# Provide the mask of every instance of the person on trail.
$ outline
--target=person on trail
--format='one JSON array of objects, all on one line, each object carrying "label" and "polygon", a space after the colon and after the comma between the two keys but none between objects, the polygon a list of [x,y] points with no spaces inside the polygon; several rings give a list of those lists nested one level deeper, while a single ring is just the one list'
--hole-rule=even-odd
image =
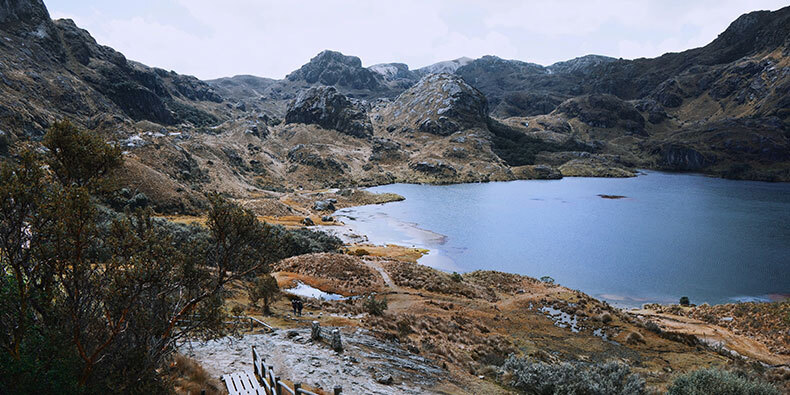
[{"label": "person on trail", "polygon": [[302,316],[303,302],[300,300],[297,301],[298,315],[301,316]]},{"label": "person on trail", "polygon": [[291,303],[293,311],[294,316],[296,316],[299,309],[298,310],[298,306],[299,300],[295,298],[291,300]]}]

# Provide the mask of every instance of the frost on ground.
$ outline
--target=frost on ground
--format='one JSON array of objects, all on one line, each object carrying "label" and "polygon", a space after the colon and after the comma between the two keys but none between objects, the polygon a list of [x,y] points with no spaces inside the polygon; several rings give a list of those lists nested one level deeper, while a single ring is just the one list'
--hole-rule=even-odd
[{"label": "frost on ground", "polygon": [[[239,371],[252,371],[251,346],[255,346],[267,363],[274,365],[276,374],[282,378],[330,390],[336,386],[342,386],[343,393],[388,394],[428,392],[433,385],[447,375],[446,371],[435,366],[432,362],[388,342],[375,338],[362,328],[350,333],[343,333],[343,352],[339,353],[333,351],[326,342],[314,342],[310,340],[310,329],[281,330],[270,334],[246,335],[240,338],[226,338],[205,342],[195,342],[184,344],[179,348],[182,353],[197,360],[215,378],[224,374]],[[322,332],[327,339],[332,328],[322,328]],[[391,375],[392,384],[381,384],[388,381]]]}]

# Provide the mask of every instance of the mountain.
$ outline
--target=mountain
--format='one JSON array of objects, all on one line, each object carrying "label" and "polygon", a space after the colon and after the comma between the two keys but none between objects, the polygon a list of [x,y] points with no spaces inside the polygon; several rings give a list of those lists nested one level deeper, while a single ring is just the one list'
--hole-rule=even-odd
[{"label": "mountain", "polygon": [[262,215],[289,215],[289,210],[275,199],[287,190],[374,185],[393,182],[451,183],[570,176],[631,176],[636,168],[697,171],[730,178],[790,181],[790,33],[790,6],[774,12],[758,11],[741,16],[707,46],[653,58],[628,60],[588,55],[547,66],[490,56],[456,59],[413,70],[401,62],[363,67],[360,58],[326,50],[281,80],[245,75],[206,81],[130,61],[122,54],[97,42],[70,19],[52,21],[42,1],[7,0],[0,3],[0,156],[11,157],[24,147],[35,146],[53,120],[68,119],[125,148],[125,166],[118,178],[128,189],[146,194],[160,212],[195,212],[205,205],[204,192],[217,191],[241,198],[254,195],[265,201],[257,206]]}]

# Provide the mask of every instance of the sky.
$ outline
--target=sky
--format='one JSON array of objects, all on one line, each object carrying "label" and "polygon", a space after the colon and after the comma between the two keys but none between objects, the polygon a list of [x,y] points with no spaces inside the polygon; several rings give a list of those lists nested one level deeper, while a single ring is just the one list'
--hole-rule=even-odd
[{"label": "sky", "polygon": [[756,10],[775,10],[787,5],[787,0],[545,0],[541,1],[497,0],[478,1],[464,0],[316,0],[284,1],[254,0],[147,0],[125,1],[88,0],[44,0],[53,19],[70,17],[81,27],[88,30],[98,42],[120,51],[128,58],[145,64],[207,79],[245,74],[281,79],[326,48],[360,57],[364,66],[392,62],[407,63],[411,69],[464,56],[475,58],[490,55],[547,65],[587,54],[597,54],[629,59],[654,56],[701,46],[710,42],[741,14]]}]

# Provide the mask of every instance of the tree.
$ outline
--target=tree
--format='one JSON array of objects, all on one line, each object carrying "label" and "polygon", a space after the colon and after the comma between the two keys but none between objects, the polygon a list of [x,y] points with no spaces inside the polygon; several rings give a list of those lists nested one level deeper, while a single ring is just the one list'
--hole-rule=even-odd
[{"label": "tree", "polygon": [[74,388],[76,392],[159,392],[164,388],[157,372],[178,342],[188,337],[211,338],[226,334],[224,302],[227,284],[267,273],[269,263],[284,256],[285,237],[274,228],[258,221],[254,214],[217,195],[209,196],[208,230],[182,229],[175,233],[171,225],[152,217],[152,211],[145,209],[120,214],[100,206],[94,195],[109,191],[108,175],[122,163],[118,149],[104,143],[97,135],[78,130],[68,123],[56,123],[44,139],[49,151],[46,159],[48,170],[37,155],[25,153],[18,162],[0,168],[0,337],[0,344],[5,351],[0,361],[0,393],[13,393],[35,387],[35,381],[56,374],[64,379],[60,388]]},{"label": "tree", "polygon": [[95,134],[82,131],[68,121],[61,121],[53,123],[44,138],[43,143],[50,151],[48,162],[54,174],[63,186],[75,185],[82,187],[87,187],[94,191],[101,189],[109,180],[105,177],[121,165],[122,161],[120,147],[107,144]]},{"label": "tree", "polygon": [[267,315],[271,315],[270,305],[277,297],[280,291],[276,279],[269,274],[263,274],[247,285],[247,292],[251,302],[256,307],[259,300],[263,300],[263,313]]},{"label": "tree", "polygon": [[690,304],[690,299],[686,296],[684,296],[680,298],[679,303],[682,306],[689,306]]}]

